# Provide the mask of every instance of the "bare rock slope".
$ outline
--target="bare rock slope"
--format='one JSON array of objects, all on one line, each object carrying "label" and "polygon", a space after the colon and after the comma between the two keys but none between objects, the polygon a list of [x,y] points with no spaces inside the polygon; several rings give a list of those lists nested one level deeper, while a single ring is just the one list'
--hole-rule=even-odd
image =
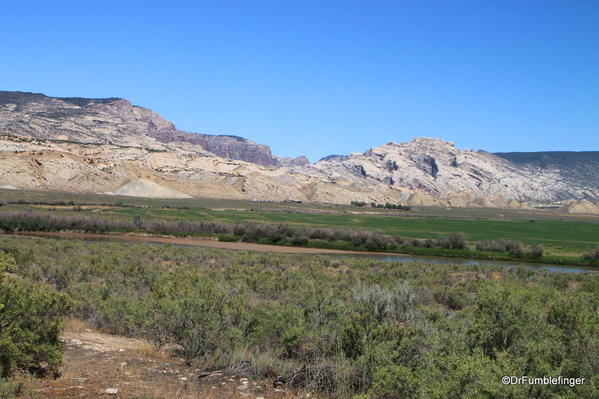
[{"label": "bare rock slope", "polygon": [[23,135],[46,140],[66,140],[85,143],[96,143],[139,146],[151,149],[158,148],[156,144],[177,142],[197,145],[208,151],[225,158],[247,161],[262,165],[273,165],[274,161],[269,146],[254,143],[241,137],[210,135],[179,131],[172,122],[167,121],[151,110],[133,105],[129,101],[118,98],[97,99],[79,98],[55,98],[32,93],[0,91],[0,126],[5,133]]},{"label": "bare rock slope", "polygon": [[388,202],[418,205],[496,207],[516,207],[539,203],[562,203],[566,200],[599,199],[599,181],[589,177],[598,172],[591,166],[581,173],[579,166],[547,165],[520,163],[482,151],[462,150],[447,142],[437,139],[419,138],[407,143],[389,143],[362,153],[329,157],[312,164],[303,156],[294,159],[273,157],[268,147],[234,136],[214,136],[178,131],[174,125],[149,109],[136,106],[123,99],[52,98],[41,94],[14,92],[0,92],[0,186],[29,189],[108,193],[154,197],[207,197],[282,201],[291,200],[338,203],[357,201],[383,203]]},{"label": "bare rock slope", "polygon": [[354,154],[344,157],[328,157],[313,165],[329,176],[344,179],[359,178],[392,187],[407,189],[427,194],[447,205],[460,206],[470,205],[489,206],[507,206],[513,201],[521,202],[548,203],[569,199],[599,198],[599,181],[574,178],[558,167],[543,167],[532,164],[517,164],[496,155],[483,151],[462,150],[455,147],[453,143],[437,139],[417,138],[408,143],[391,143],[371,149],[362,154]]}]

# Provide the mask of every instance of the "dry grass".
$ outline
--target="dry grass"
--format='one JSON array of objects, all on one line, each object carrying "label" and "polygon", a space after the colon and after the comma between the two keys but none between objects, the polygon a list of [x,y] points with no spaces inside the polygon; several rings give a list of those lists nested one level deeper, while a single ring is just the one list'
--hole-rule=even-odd
[{"label": "dry grass", "polygon": [[175,358],[172,353],[175,348],[162,348],[157,347],[151,343],[146,341],[142,341],[138,348],[137,348],[132,351],[141,357],[145,357],[153,359],[164,360],[164,361],[176,359]]},{"label": "dry grass", "polygon": [[65,325],[65,332],[80,333],[84,331],[84,330],[88,330],[91,328],[90,327],[86,322],[75,318],[71,317],[66,320]]}]

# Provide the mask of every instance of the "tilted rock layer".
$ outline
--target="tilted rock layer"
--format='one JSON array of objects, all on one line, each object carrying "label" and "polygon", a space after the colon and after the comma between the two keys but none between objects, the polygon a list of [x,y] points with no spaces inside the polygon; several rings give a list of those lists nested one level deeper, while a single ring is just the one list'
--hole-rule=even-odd
[{"label": "tilted rock layer", "polygon": [[176,142],[193,144],[222,157],[250,162],[262,165],[273,165],[275,161],[268,146],[258,144],[237,136],[227,136],[209,135],[179,131],[172,122],[167,121],[151,110],[133,105],[129,101],[117,98],[99,99],[75,98],[54,98],[39,94],[16,92],[0,92],[0,127],[6,133],[30,136],[39,139],[60,139],[78,142],[141,146],[148,148],[156,148],[156,143],[171,143]]},{"label": "tilted rock layer", "polygon": [[353,154],[348,157],[320,161],[313,166],[328,171],[328,175],[348,179],[355,177],[399,188],[405,188],[426,193],[448,205],[461,206],[465,205],[500,206],[508,205],[510,201],[545,203],[569,199],[595,198],[599,197],[599,181],[575,179],[566,175],[558,168],[545,168],[528,164],[517,165],[503,158],[484,151],[459,150],[451,143],[439,139],[417,138],[408,143],[397,144],[391,143],[369,150],[362,154]]},{"label": "tilted rock layer", "polygon": [[40,94],[0,91],[0,187],[106,193],[170,198],[207,197],[283,201],[290,200],[337,203],[355,201],[400,203],[418,205],[494,207],[512,207],[530,204],[599,198],[599,182],[585,177],[597,171],[591,166],[581,173],[579,166],[541,165],[529,162],[516,162],[482,151],[460,150],[450,143],[437,139],[419,138],[403,144],[389,143],[362,153],[324,158],[312,165],[304,156],[293,159],[273,157],[268,147],[234,136],[214,136],[180,131],[153,111],[133,105],[124,99],[51,98]]}]

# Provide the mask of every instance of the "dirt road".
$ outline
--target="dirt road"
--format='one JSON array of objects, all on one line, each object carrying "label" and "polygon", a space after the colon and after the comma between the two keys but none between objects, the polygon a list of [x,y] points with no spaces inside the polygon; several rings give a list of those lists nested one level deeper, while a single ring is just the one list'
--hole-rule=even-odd
[{"label": "dirt road", "polygon": [[[169,237],[134,234],[104,234],[69,232],[20,232],[16,234],[25,237],[38,237],[64,239],[100,240],[113,241],[145,242],[210,248],[227,249],[245,251],[252,251],[282,253],[307,254],[360,254],[365,255],[372,254],[381,255],[381,252],[355,251],[315,248],[259,244],[243,242],[221,242],[216,239],[202,238],[191,238]],[[384,255],[398,255],[400,254],[384,253]]]}]

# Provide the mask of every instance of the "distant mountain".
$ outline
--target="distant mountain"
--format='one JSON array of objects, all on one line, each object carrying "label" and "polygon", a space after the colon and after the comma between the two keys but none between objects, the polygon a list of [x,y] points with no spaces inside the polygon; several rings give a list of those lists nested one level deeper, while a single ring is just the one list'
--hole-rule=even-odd
[{"label": "distant mountain", "polygon": [[180,142],[198,145],[208,151],[225,158],[250,162],[262,165],[274,165],[275,161],[268,146],[255,143],[241,137],[224,135],[211,135],[187,132],[177,130],[175,125],[149,109],[133,105],[129,101],[119,98],[94,99],[90,98],[57,98],[35,93],[0,91],[0,127],[5,133],[25,135],[39,139],[59,139],[87,143],[99,143],[151,147],[155,146],[155,142],[166,143]]},{"label": "distant mountain", "polygon": [[391,143],[370,149],[362,154],[353,154],[349,156],[333,156],[327,157],[315,164],[315,168],[326,170],[329,175],[347,178],[353,176],[398,188],[408,188],[417,192],[426,193],[438,203],[459,206],[478,204],[482,206],[504,206],[512,200],[520,202],[547,203],[572,199],[599,199],[599,179],[587,178],[599,172],[599,164],[581,165],[585,162],[571,162],[571,166],[560,168],[548,165],[538,165],[531,163],[519,164],[505,158],[483,151],[460,150],[451,143],[439,139],[417,138],[408,143]]},{"label": "distant mountain", "polygon": [[333,154],[324,157],[319,160],[319,162],[322,161],[343,161],[349,158],[348,156],[344,155],[339,155]]},{"label": "distant mountain", "polygon": [[274,160],[275,160],[274,165],[278,167],[306,166],[310,164],[310,162],[308,158],[304,156],[300,156],[295,158],[288,158],[276,157],[275,155]]},{"label": "distant mountain", "polygon": [[[599,184],[599,151],[586,151],[582,152],[562,151],[555,151],[553,152],[520,152],[494,153],[498,156],[508,160],[516,164],[529,167],[537,167],[546,170],[552,170],[556,171],[565,179],[579,186],[586,184]],[[587,199],[594,199],[590,195]]]},{"label": "distant mountain", "polygon": [[[0,187],[31,189],[110,193],[129,195],[170,197],[206,197],[269,200],[295,200],[334,203],[356,201],[438,206],[507,207],[533,206],[537,204],[566,204],[570,211],[592,210],[599,195],[599,153],[492,153],[459,149],[454,144],[438,139],[418,138],[406,143],[389,143],[361,153],[328,156],[311,165],[306,157],[282,158],[272,155],[269,147],[237,136],[200,134],[182,131],[153,111],[134,105],[123,99],[54,98],[39,94],[16,92],[0,92]],[[568,201],[590,200],[580,204]]]},{"label": "distant mountain", "polygon": [[599,164],[599,151],[583,151],[579,152],[569,151],[551,151],[549,152],[498,152],[494,154],[503,158],[519,164],[532,164],[541,167],[553,167],[557,166],[576,167],[587,164],[595,166]]}]

